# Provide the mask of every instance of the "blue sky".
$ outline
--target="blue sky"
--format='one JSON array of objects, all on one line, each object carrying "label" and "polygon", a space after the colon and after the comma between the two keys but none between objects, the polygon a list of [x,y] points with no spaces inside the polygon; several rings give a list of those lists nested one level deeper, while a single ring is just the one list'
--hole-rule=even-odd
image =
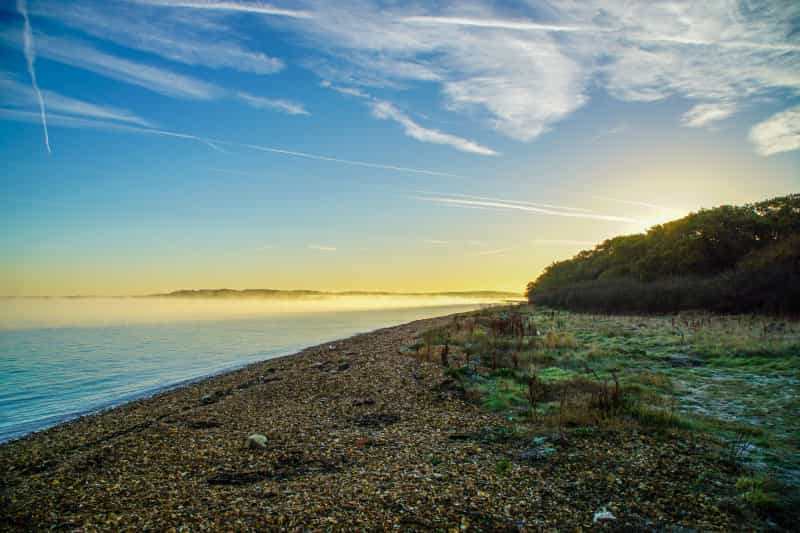
[{"label": "blue sky", "polygon": [[0,282],[1,294],[120,294],[207,287],[430,290],[485,289],[519,290],[545,266],[609,236],[637,231],[702,207],[756,200],[797,191],[800,180],[800,6],[795,2],[486,2],[420,3],[353,1],[265,2],[180,0],[8,2],[0,7],[0,153],[4,161]]}]

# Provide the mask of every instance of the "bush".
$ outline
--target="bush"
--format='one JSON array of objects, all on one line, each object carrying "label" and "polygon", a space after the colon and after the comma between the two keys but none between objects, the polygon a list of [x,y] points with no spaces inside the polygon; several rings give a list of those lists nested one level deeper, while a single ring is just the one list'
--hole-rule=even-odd
[{"label": "bush", "polygon": [[736,488],[741,493],[742,499],[750,505],[753,509],[761,514],[766,514],[780,509],[780,498],[776,491],[777,487],[767,477],[749,477],[743,476],[738,479],[736,483]]}]

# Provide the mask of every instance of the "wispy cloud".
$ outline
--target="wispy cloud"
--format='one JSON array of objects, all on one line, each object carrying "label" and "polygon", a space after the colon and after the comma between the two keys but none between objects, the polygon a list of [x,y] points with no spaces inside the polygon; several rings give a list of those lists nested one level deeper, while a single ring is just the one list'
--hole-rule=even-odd
[{"label": "wispy cloud", "polygon": [[[105,2],[42,0],[31,6],[37,16],[47,16],[95,37],[186,64],[264,74],[284,69],[284,61],[254,47],[264,40],[246,38],[230,14],[251,14],[260,23],[292,33],[310,52],[304,63],[331,83],[331,89],[366,100],[377,117],[399,123],[405,134],[418,140],[451,146],[466,152],[490,155],[495,151],[477,142],[428,127],[410,110],[369,98],[363,87],[391,88],[399,91],[433,85],[439,88],[444,109],[468,116],[515,140],[532,141],[589,102],[595,87],[625,102],[651,102],[679,96],[695,105],[680,119],[688,127],[707,127],[747,107],[750,101],[776,94],[800,94],[800,48],[791,21],[800,19],[800,2],[729,2],[724,0],[657,2],[638,0],[623,3],[598,0],[547,3],[546,7],[520,3],[511,20],[505,7],[489,0],[425,4],[370,0],[300,1],[289,4],[238,0],[137,0],[107,8]],[[200,100],[237,95],[191,77],[117,58],[79,42],[36,35],[39,55],[173,96]],[[290,107],[276,105],[263,107],[290,112]]]},{"label": "wispy cloud", "polygon": [[310,244],[309,243],[308,248],[313,250],[330,252],[337,251],[337,247],[326,245],[314,244]]},{"label": "wispy cloud", "polygon": [[778,153],[800,149],[800,105],[796,107],[780,112],[757,124],[750,131],[749,138],[755,146],[758,153],[765,156],[773,155]]},{"label": "wispy cloud", "polygon": [[633,223],[641,223],[637,219],[612,215],[599,214],[571,211],[547,209],[502,201],[471,200],[459,197],[423,196],[412,196],[417,200],[453,206],[453,207],[478,208],[517,211],[527,212],[545,215],[575,218]]},{"label": "wispy cloud", "polygon": [[292,115],[310,115],[310,113],[306,110],[302,104],[282,99],[274,99],[261,97],[242,92],[234,93],[238,99],[253,108],[275,110]]},{"label": "wispy cloud", "polygon": [[312,3],[314,17],[301,21],[282,19],[276,23],[298,33],[325,58],[317,60],[315,69],[329,79],[349,85],[414,89],[423,83],[439,85],[445,109],[483,120],[503,135],[522,141],[531,141],[587,103],[597,86],[619,100],[630,102],[652,102],[678,96],[697,105],[682,120],[689,127],[708,126],[748,106],[748,101],[781,92],[800,94],[800,47],[789,21],[800,19],[800,2],[732,2],[713,0],[707,2],[634,0],[629,2],[550,2],[545,9],[522,3],[514,11],[519,15],[510,21],[504,17],[509,11],[496,2],[477,0],[465,3],[422,4],[386,3],[363,0]]},{"label": "wispy cloud", "polygon": [[254,2],[187,0],[133,0],[139,3],[156,6],[175,7],[240,12],[294,18],[310,18],[314,15],[308,11],[281,8],[262,2]]},{"label": "wispy cloud", "polygon": [[[542,32],[565,33],[604,33],[615,32],[625,29],[616,24],[611,24],[606,26],[592,25],[571,25],[544,23],[527,20],[480,19],[464,17],[434,16],[411,16],[403,18],[405,22],[421,24],[459,26]],[[776,43],[729,39],[711,39],[694,36],[678,35],[663,33],[633,32],[631,34],[637,41],[644,42],[663,43],[739,49],[749,49],[773,51],[800,51],[800,45],[789,43]]]},{"label": "wispy cloud", "polygon": [[328,88],[341,94],[355,97],[363,99],[373,99],[371,95],[360,89],[359,88],[343,86],[334,84],[328,80],[324,80],[319,84],[323,87]]},{"label": "wispy cloud", "polygon": [[535,239],[528,242],[535,245],[552,246],[586,246],[593,247],[598,243],[591,241],[580,240],[560,239]]},{"label": "wispy cloud", "polygon": [[[38,51],[40,56],[78,68],[94,72],[102,76],[138,86],[157,93],[172,97],[202,100],[208,100],[222,96],[225,91],[216,85],[160,68],[121,58],[101,51],[90,45],[75,40],[59,37],[40,35],[38,39]],[[0,34],[1,41],[14,46],[18,45],[8,31]]]},{"label": "wispy cloud", "polygon": [[[115,107],[100,105],[65,96],[52,91],[42,91],[48,103],[48,108],[53,112],[82,117],[123,122],[145,127],[155,127],[153,123],[129,111]],[[11,74],[0,72],[0,104],[14,107],[31,108],[37,106],[37,96],[31,87],[25,85],[16,80]]]},{"label": "wispy cloud", "polygon": [[445,245],[449,244],[449,241],[444,240],[432,239],[425,239],[424,238],[423,243],[427,244],[436,245]]},{"label": "wispy cloud", "polygon": [[228,68],[258,74],[271,74],[279,72],[285,68],[284,62],[263,52],[250,50],[236,40],[236,33],[218,22],[208,31],[204,31],[203,24],[196,19],[188,20],[183,16],[178,16],[173,11],[157,10],[133,3],[114,3],[110,9],[104,9],[96,4],[82,0],[71,0],[67,6],[56,0],[46,0],[35,3],[33,13],[37,16],[49,18],[98,38],[130,48],[157,55],[170,61],[191,65],[198,65],[211,68]]},{"label": "wispy cloud", "polygon": [[[56,61],[125,83],[139,86],[156,93],[175,98],[195,100],[209,100],[223,98],[234,98],[248,106],[260,109],[273,110],[293,115],[310,115],[301,103],[280,99],[265,98],[241,91],[231,91],[220,86],[162,68],[153,66],[111,55],[83,42],[66,38],[44,35],[40,35],[38,48],[41,56]],[[0,42],[13,47],[19,46],[10,31],[0,31]]]},{"label": "wispy cloud", "polygon": [[614,198],[603,196],[593,196],[593,198],[605,201],[628,205],[651,208],[652,209],[657,209],[665,211],[681,212],[682,210],[662,205],[641,201]]},{"label": "wispy cloud", "polygon": [[448,145],[460,151],[484,155],[499,155],[494,150],[470,140],[433,129],[426,128],[418,124],[388,101],[377,101],[370,104],[373,115],[377,118],[396,122],[403,126],[404,132],[407,136],[422,142]]},{"label": "wispy cloud", "polygon": [[609,31],[609,29],[596,26],[566,25],[558,24],[552,24],[521,20],[517,21],[513,20],[485,19],[462,17],[438,16],[410,16],[402,18],[404,22],[416,24],[477,27],[516,30],[551,32],[594,32]]},{"label": "wispy cloud", "polygon": [[454,193],[445,193],[430,191],[419,190],[414,192],[427,196],[446,196],[478,200],[498,201],[504,203],[560,210],[590,213],[594,211],[590,209],[571,206],[567,206],[544,203],[540,203],[518,200],[512,200],[493,197],[480,196]]},{"label": "wispy cloud", "polygon": [[261,245],[256,248],[256,251],[266,251],[274,249],[274,246],[272,245]]},{"label": "wispy cloud", "polygon": [[45,105],[43,97],[38,85],[35,68],[35,62],[36,58],[30,21],[28,16],[26,0],[17,0],[17,9],[22,16],[24,21],[23,32],[23,47],[27,68],[31,79],[32,87],[36,95],[38,101],[46,149],[51,154],[51,149],[49,141],[49,136],[47,126],[47,119]]},{"label": "wispy cloud", "polygon": [[512,248],[500,248],[502,249],[487,250],[479,252],[478,254],[482,256],[503,254],[512,250]]},{"label": "wispy cloud", "polygon": [[383,120],[390,120],[402,125],[405,135],[421,142],[448,145],[460,151],[482,155],[499,155],[496,151],[471,140],[420,125],[390,102],[378,99],[374,97],[362,89],[334,84],[328,80],[322,80],[321,86],[348,96],[352,96],[366,101],[374,117]]},{"label": "wispy cloud", "polygon": [[685,126],[697,128],[708,126],[716,122],[726,119],[735,113],[739,107],[735,104],[730,102],[720,102],[716,103],[705,103],[695,105],[682,116],[682,122]]}]

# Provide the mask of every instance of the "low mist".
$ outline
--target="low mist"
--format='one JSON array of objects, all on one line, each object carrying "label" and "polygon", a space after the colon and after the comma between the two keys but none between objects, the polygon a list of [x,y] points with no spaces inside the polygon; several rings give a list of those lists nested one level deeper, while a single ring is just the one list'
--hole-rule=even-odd
[{"label": "low mist", "polygon": [[340,296],[320,296],[291,299],[207,298],[143,297],[20,298],[9,298],[0,300],[0,330],[115,325],[193,321],[243,319],[274,315],[339,311],[354,311],[430,307],[440,307],[499,302],[497,298],[433,296],[344,295]]}]

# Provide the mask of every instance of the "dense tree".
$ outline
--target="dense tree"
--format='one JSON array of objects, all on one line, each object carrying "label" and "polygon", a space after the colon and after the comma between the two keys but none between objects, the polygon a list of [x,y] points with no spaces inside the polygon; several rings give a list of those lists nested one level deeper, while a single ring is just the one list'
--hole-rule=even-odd
[{"label": "dense tree", "polygon": [[757,310],[784,312],[799,312],[797,287],[800,274],[800,193],[742,206],[726,206],[701,210],[674,221],[652,227],[646,233],[617,237],[605,241],[591,250],[582,251],[570,260],[553,263],[534,281],[528,284],[526,293],[530,302],[580,309],[659,311],[700,308],[734,311]]}]

